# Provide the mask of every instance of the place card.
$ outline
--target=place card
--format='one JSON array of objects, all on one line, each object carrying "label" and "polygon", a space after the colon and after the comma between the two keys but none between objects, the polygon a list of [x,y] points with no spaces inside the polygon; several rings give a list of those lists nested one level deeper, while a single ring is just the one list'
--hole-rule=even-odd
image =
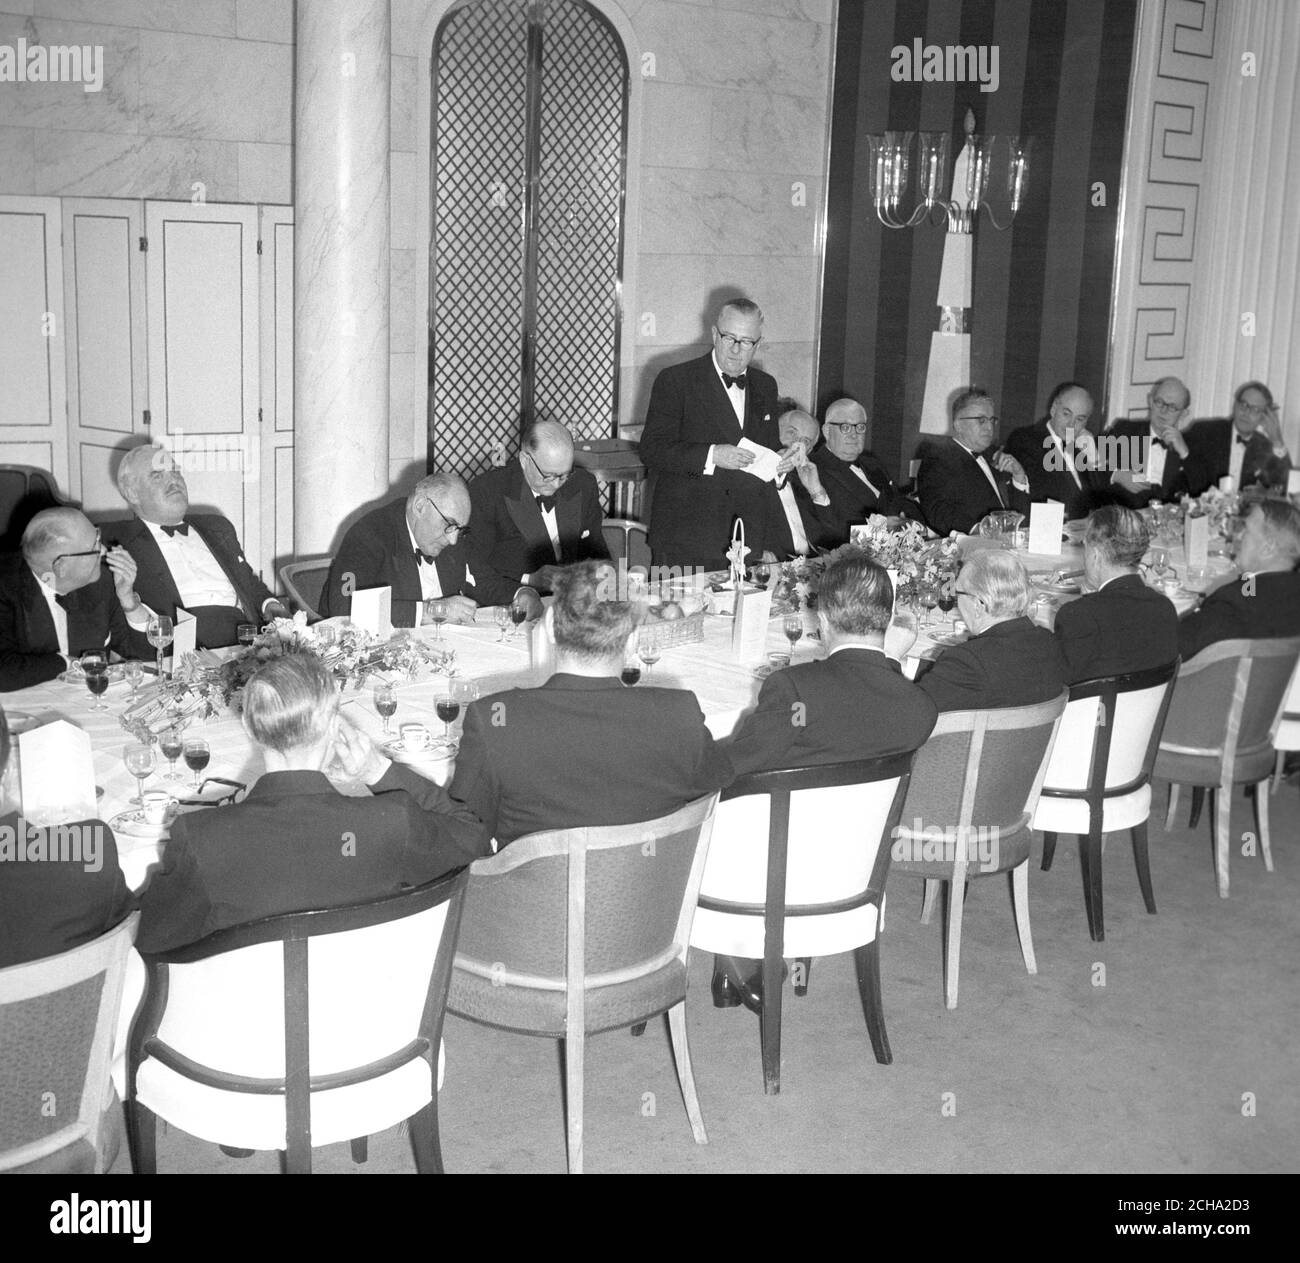
[{"label": "place card", "polygon": [[1228,494],[1233,494],[1236,490],[1236,483],[1234,478],[1230,475],[1225,475],[1218,480],[1218,491]]},{"label": "place card", "polygon": [[1050,500],[1044,503],[1031,504],[1028,549],[1029,553],[1061,556],[1065,508],[1063,503]]},{"label": "place card", "polygon": [[381,638],[387,638],[392,633],[391,613],[392,591],[391,585],[352,592],[350,616],[352,623],[368,633]]},{"label": "place card", "polygon": [[1209,517],[1203,514],[1188,513],[1184,520],[1184,544],[1187,568],[1205,568],[1208,563]]},{"label": "place card", "polygon": [[42,827],[65,822],[97,818],[94,770],[90,736],[67,720],[55,720],[18,737],[23,816],[31,823]]},{"label": "place card", "polygon": [[758,588],[742,585],[736,590],[732,642],[732,651],[738,662],[748,665],[754,665],[765,661],[768,626],[771,613],[772,593],[771,588]]},{"label": "place card", "polygon": [[1288,474],[1287,489],[1286,493],[1288,497],[1300,496],[1300,470],[1292,469]]},{"label": "place card", "polygon": [[182,663],[186,654],[196,653],[197,617],[177,606],[174,622],[174,633],[171,649],[173,670]]}]

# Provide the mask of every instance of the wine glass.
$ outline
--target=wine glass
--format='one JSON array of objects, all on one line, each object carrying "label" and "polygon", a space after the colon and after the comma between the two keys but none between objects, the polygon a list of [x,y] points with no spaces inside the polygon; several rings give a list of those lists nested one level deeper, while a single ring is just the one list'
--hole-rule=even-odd
[{"label": "wine glass", "polygon": [[134,776],[137,782],[137,795],[129,800],[132,805],[143,806],[143,798],[144,780],[156,769],[156,755],[151,744],[140,742],[132,742],[125,746],[122,753],[124,763],[128,772]]},{"label": "wine glass", "polygon": [[458,746],[450,737],[450,727],[460,714],[462,709],[478,698],[479,691],[477,682],[471,679],[457,678],[449,678],[444,693],[436,699],[435,708],[438,718],[444,722],[444,742],[450,752],[455,752]]},{"label": "wine glass", "polygon": [[441,598],[432,598],[425,601],[424,610],[426,620],[431,621],[434,627],[434,642],[441,642],[443,638],[442,627],[446,621],[449,613],[446,601]]},{"label": "wine glass", "polygon": [[373,686],[372,698],[376,711],[383,719],[383,735],[389,738],[392,734],[390,719],[395,714],[397,707],[396,688],[394,684],[380,681]]},{"label": "wine glass", "polygon": [[635,686],[641,678],[641,668],[636,655],[628,654],[625,658],[620,677],[622,683],[626,686]]},{"label": "wine glass", "polygon": [[252,646],[255,640],[258,630],[257,624],[248,623],[242,623],[237,625],[237,640],[240,645],[247,647]]},{"label": "wine glass", "polygon": [[923,611],[922,626],[928,625],[931,620],[933,612],[937,606],[939,597],[939,585],[934,581],[928,578],[919,580],[917,584],[917,595],[919,603]]},{"label": "wine glass", "polygon": [[782,629],[790,645],[790,655],[792,661],[796,644],[803,637],[803,624],[801,616],[797,609],[783,616]]},{"label": "wine glass", "polygon": [[163,667],[163,650],[172,643],[174,636],[174,627],[172,618],[164,616],[154,616],[149,619],[146,631],[147,640],[157,650],[157,671],[160,681],[166,678]]},{"label": "wine glass", "polygon": [[529,611],[526,604],[516,598],[509,608],[510,620],[515,630],[511,631],[510,638],[514,639],[517,634],[517,629],[529,618]]},{"label": "wine glass", "polygon": [[103,711],[107,708],[102,699],[103,695],[108,688],[107,659],[103,651],[96,650],[83,653],[79,660],[86,686],[88,690],[96,700],[90,709],[94,711]]},{"label": "wine glass", "polygon": [[163,731],[159,739],[159,749],[162,755],[169,760],[169,771],[165,779],[172,781],[176,781],[184,779],[176,772],[176,761],[182,755],[184,743],[181,731],[178,727],[172,726]]},{"label": "wine glass", "polygon": [[202,739],[189,739],[184,742],[183,753],[184,761],[194,774],[194,787],[196,791],[200,788],[199,773],[205,769],[210,759],[210,750],[208,742]]},{"label": "wine glass", "polygon": [[644,637],[638,643],[638,655],[645,667],[648,676],[651,669],[659,660],[661,656],[661,648],[655,639],[651,637]]},{"label": "wine glass", "polygon": [[512,622],[510,606],[497,606],[494,611],[494,618],[499,630],[497,643],[503,643],[506,638],[506,633]]},{"label": "wine glass", "polygon": [[137,660],[129,660],[124,665],[124,677],[130,683],[133,700],[136,696],[143,678],[144,668],[143,663]]}]

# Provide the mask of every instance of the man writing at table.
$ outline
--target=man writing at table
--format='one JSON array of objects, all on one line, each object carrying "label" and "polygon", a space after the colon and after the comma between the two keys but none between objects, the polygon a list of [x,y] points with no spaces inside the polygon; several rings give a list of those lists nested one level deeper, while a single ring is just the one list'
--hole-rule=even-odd
[{"label": "man writing at table", "polygon": [[556,672],[539,688],[507,690],[475,701],[467,708],[451,794],[478,815],[501,846],[539,830],[640,822],[666,815],[732,780],[731,764],[714,743],[694,694],[682,689],[621,685],[620,674],[639,611],[618,591],[618,574],[609,562],[584,561],[560,571],[555,580],[555,601],[545,614],[542,631],[554,642]]},{"label": "man writing at table", "polygon": [[440,610],[448,622],[472,623],[476,612],[474,580],[468,571],[463,541],[468,532],[471,513],[470,494],[463,480],[451,473],[436,473],[421,479],[405,500],[394,501],[366,514],[350,527],[329,570],[318,606],[323,617],[350,615],[353,592],[387,586],[392,590],[390,616],[393,627],[414,627],[427,620],[425,600],[443,598]]},{"label": "man writing at table", "polygon": [[485,605],[507,605],[521,585],[548,593],[560,568],[581,560],[609,558],[603,535],[603,510],[595,478],[587,469],[574,469],[574,443],[567,428],[556,422],[540,421],[527,428],[516,460],[478,476],[470,485],[474,530],[467,546],[479,603]]},{"label": "man writing at table", "polygon": [[236,644],[239,624],[260,623],[290,614],[247,563],[232,523],[220,514],[191,514],[186,479],[170,452],[160,445],[144,445],[127,452],[117,471],[118,490],[136,515],[131,522],[112,525],[116,540],[132,555],[138,567],[136,588],[142,600],[154,613],[175,619],[178,608],[196,616],[196,645],[200,648],[218,648]]},{"label": "man writing at table", "polygon": [[55,678],[86,650],[110,648],[124,657],[152,658],[153,650],[144,634],[150,614],[134,591],[137,565],[125,549],[104,547],[99,532],[78,509],[58,508],[42,511],[33,517],[23,534],[21,553],[0,556],[0,692],[20,689]]}]

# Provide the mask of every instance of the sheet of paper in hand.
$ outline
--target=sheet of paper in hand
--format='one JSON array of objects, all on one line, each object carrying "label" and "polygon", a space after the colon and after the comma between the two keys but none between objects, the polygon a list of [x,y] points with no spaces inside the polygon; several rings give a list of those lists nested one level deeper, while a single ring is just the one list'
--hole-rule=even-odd
[{"label": "sheet of paper in hand", "polygon": [[779,455],[770,448],[760,445],[743,436],[737,446],[742,450],[752,453],[755,458],[753,462],[745,467],[744,471],[764,481],[774,481],[777,475],[776,471],[780,461]]}]

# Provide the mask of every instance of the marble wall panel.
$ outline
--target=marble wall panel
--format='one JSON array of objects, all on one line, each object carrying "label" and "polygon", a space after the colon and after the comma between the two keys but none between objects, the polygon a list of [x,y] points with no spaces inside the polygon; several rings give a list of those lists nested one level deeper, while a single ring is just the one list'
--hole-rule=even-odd
[{"label": "marble wall panel", "polygon": [[416,253],[413,249],[405,250],[390,250],[390,350],[394,353],[415,353],[420,347],[421,322],[417,322],[415,310],[415,277]]},{"label": "marble wall panel", "polygon": [[86,91],[84,83],[7,83],[0,87],[0,110],[7,125],[33,127],[40,131],[73,130],[129,133],[138,130],[140,53],[138,31],[124,27],[55,21],[0,12],[0,43],[16,48],[21,38],[29,45],[95,47],[103,49],[98,61],[102,77],[100,91]]},{"label": "marble wall panel", "polygon": [[238,0],[236,33],[239,38],[293,44],[293,0]]},{"label": "marble wall panel", "polygon": [[33,129],[17,127],[0,127],[0,193],[12,195],[30,195],[35,193],[35,139],[37,134]]},{"label": "marble wall panel", "polygon": [[237,0],[36,0],[35,13],[71,21],[92,22],[169,31],[230,36],[237,34]]},{"label": "marble wall panel", "polygon": [[287,144],[264,144],[252,142],[241,142],[237,144],[238,162],[238,200],[242,202],[284,205],[292,205],[292,146]]},{"label": "marble wall panel", "polygon": [[293,80],[293,52],[290,46],[262,42],[167,33],[147,30],[140,33],[140,84],[139,131],[199,138],[284,143],[292,141],[291,110]]},{"label": "marble wall panel", "polygon": [[826,140],[826,98],[811,99],[782,94],[747,91],[715,94],[711,116],[710,166],[725,170],[753,170],[784,171],[804,175],[816,175],[823,166]]},{"label": "marble wall panel", "polygon": [[390,153],[390,247],[394,250],[417,249],[418,235],[416,185],[418,165],[415,153]]},{"label": "marble wall panel", "polygon": [[645,84],[640,158],[643,166],[703,168],[709,166],[711,145],[711,114],[714,93],[709,89],[649,80]]},{"label": "marble wall panel", "polygon": [[390,149],[394,151],[415,151],[417,130],[415,118],[416,98],[416,59],[412,56],[393,56],[392,63],[390,98],[392,105],[390,127]]},{"label": "marble wall panel", "polygon": [[238,146],[232,142],[149,135],[124,135],[59,131],[40,135],[36,149],[36,183],[39,193],[50,195],[136,198],[141,197],[189,201],[198,193],[208,202],[239,200]]},{"label": "marble wall panel", "polygon": [[418,57],[418,44],[425,5],[422,0],[390,0],[390,47],[393,55]]},{"label": "marble wall panel", "polygon": [[421,373],[427,365],[427,356],[420,353],[390,353],[390,463],[406,464],[413,460],[425,461],[427,447],[423,417],[416,417],[416,399]]}]

